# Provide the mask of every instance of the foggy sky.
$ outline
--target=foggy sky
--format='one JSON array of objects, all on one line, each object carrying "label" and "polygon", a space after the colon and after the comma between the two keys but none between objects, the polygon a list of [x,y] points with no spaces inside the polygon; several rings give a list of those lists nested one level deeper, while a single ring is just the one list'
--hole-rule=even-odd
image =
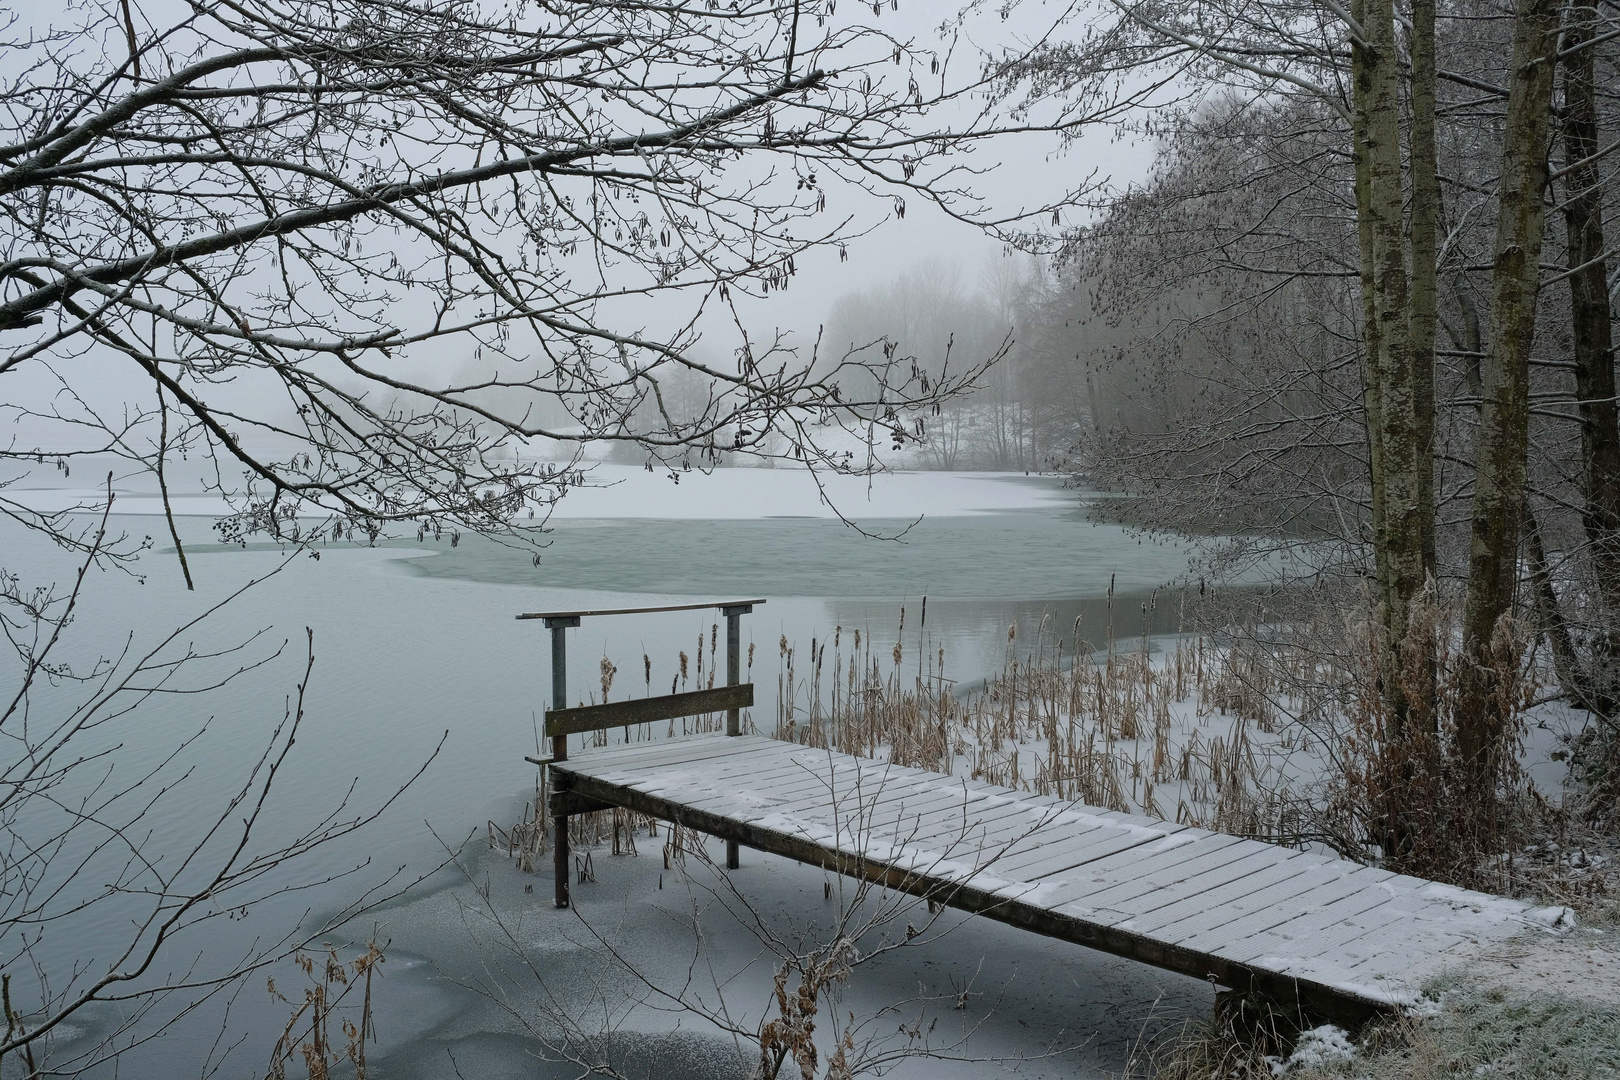
[{"label": "foggy sky", "polygon": [[[967,289],[976,290],[988,263],[1007,254],[1006,246],[915,197],[908,198],[906,218],[897,220],[888,198],[848,190],[828,189],[830,210],[854,217],[854,228],[872,230],[849,244],[847,262],[832,249],[812,251],[801,259],[787,289],[762,298],[738,297],[737,308],[752,339],[768,341],[777,330],[790,330],[806,351],[840,295],[870,290],[926,263],[955,264]],[[1013,136],[978,144],[967,160],[983,172],[971,185],[985,208],[1001,216],[1054,199],[1094,170],[1117,186],[1139,179],[1152,161],[1151,145],[1116,141],[1111,131],[1095,131],[1064,145],[1056,135]],[[116,410],[125,395],[150,394],[148,379],[117,357],[79,357],[62,374],[98,408]],[[959,11],[956,1],[900,0],[896,11],[886,1],[876,25],[899,40],[911,39],[923,47],[939,44],[938,23]],[[637,298],[631,310],[607,309],[607,322],[619,331],[643,331],[652,335],[691,318],[698,296],[675,293]],[[1006,22],[982,18],[971,24],[976,32],[996,32],[996,41],[959,41],[953,64],[976,64],[976,46],[1015,41],[1041,31],[1062,10],[1036,4],[1015,10]],[[728,365],[741,340],[729,311],[715,307],[698,324],[704,338],[697,351],[705,361]],[[43,364],[29,364],[9,375],[4,397],[39,404],[59,392],[60,382]],[[400,357],[402,374],[450,373],[469,358],[424,346],[411,357]],[[185,7],[170,0],[155,0],[141,6],[144,17],[157,27]],[[36,9],[24,21],[53,21],[60,14]],[[5,436],[34,446],[27,431],[15,427]],[[121,51],[123,41],[108,41],[101,47]],[[1063,226],[1081,224],[1079,210]],[[759,168],[781,165],[763,156]],[[738,170],[746,177],[747,161]]]}]

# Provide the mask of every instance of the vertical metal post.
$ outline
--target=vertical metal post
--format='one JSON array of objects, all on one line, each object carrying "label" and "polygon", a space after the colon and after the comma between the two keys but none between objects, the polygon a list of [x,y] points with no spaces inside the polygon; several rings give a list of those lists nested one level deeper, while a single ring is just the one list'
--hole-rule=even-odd
[{"label": "vertical metal post", "polygon": [[[566,629],[580,625],[579,617],[546,618],[545,623],[551,634],[552,709],[566,709]],[[555,904],[556,908],[566,908],[570,905],[569,884],[569,859],[568,816],[564,814],[553,815],[554,833],[554,870]],[[552,758],[555,763],[567,761],[567,735],[552,735]],[[553,773],[552,792],[561,790]]]},{"label": "vertical metal post", "polygon": [[[726,614],[727,630],[727,669],[726,686],[737,686],[740,681],[740,613],[728,610]],[[734,708],[727,711],[726,736],[736,736],[741,734],[740,723],[740,710]]]},{"label": "vertical metal post", "polygon": [[[740,616],[751,611],[752,605],[725,606],[721,609],[726,618],[727,630],[727,674],[726,685],[734,686],[740,683]],[[728,869],[737,869],[740,865],[740,850],[737,841],[726,841],[726,865]],[[741,735],[740,710],[732,709],[727,711],[726,736]]]}]

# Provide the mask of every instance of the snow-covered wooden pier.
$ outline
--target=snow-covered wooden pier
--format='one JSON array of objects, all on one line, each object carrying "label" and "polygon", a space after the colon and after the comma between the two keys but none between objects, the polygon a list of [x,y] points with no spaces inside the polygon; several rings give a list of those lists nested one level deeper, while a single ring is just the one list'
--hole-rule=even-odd
[{"label": "snow-covered wooden pier", "polygon": [[691,694],[548,712],[553,812],[558,822],[558,904],[568,904],[566,815],[621,806],[727,840],[728,866],[736,867],[738,845],[789,857],[1033,931],[1265,997],[1308,1016],[1352,1022],[1412,1002],[1425,979],[1526,931],[1554,932],[1566,925],[1567,913],[1372,868],[1340,859],[754,735],[709,736],[570,751],[568,734],[617,724],[752,704],[751,684]]}]

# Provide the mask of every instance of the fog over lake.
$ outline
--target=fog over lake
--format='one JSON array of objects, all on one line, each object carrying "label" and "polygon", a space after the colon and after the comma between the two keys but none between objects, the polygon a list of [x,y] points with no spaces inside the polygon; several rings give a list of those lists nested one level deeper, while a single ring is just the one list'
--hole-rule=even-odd
[{"label": "fog over lake", "polygon": [[[744,647],[755,646],[756,723],[772,727],[783,638],[795,648],[857,629],[886,656],[906,606],[905,650],[944,648],[949,676],[967,685],[1004,663],[1007,627],[1071,640],[1076,617],[1089,641],[1177,629],[1176,590],[1153,591],[1186,570],[1188,551],[1084,520],[1084,495],[1044,477],[912,474],[879,478],[881,504],[853,500],[837,508],[890,540],[867,538],[809,500],[804,518],[746,516],[748,507],[777,508],[737,493],[797,483],[790,474],[746,469],[672,480],[605,466],[591,482],[636,481],[583,494],[556,517],[537,565],[530,550],[475,536],[362,544],[324,542],[309,551],[219,544],[203,514],[178,519],[199,591],[172,588],[176,568],[158,516],[113,516],[112,527],[161,538],[137,566],[147,580],[106,572],[91,580],[73,635],[78,658],[117,649],[127,626],[144,642],[174,627],[245,582],[287,564],[190,634],[200,649],[253,641],[227,665],[283,650],[279,657],[206,694],[158,697],[140,705],[138,739],[125,730],[120,770],[153,766],[191,732],[207,727],[182,757],[195,768],[147,825],[168,851],[177,847],[255,762],[302,672],[305,626],[313,630],[315,659],[302,730],[266,810],[270,834],[281,835],[327,811],[355,783],[351,806],[376,806],[432,757],[427,769],[372,825],[302,861],[300,880],[319,880],[370,861],[354,878],[284,897],[241,921],[215,920],[193,944],[206,943],[202,965],[239,953],[251,939],[325,917],[363,881],[398,887],[460,851],[465,872],[451,866],[351,926],[336,941],[387,940],[373,1063],[376,1076],[442,1075],[452,1053],[467,1075],[550,1075],[502,1005],[462,984],[503,985],[513,1006],[537,989],[490,967],[478,918],[466,914],[474,880],[521,923],[537,961],[559,977],[614,978],[592,961],[582,919],[617,937],[652,976],[680,979],[693,940],[678,920],[702,894],[663,872],[655,839],[634,859],[596,852],[598,884],[576,887],[577,913],[551,908],[549,870],[527,876],[484,841],[487,820],[508,827],[534,795],[536,732],[550,683],[548,635],[539,623],[514,621],[519,612],[763,597],[768,602],[743,619]],[[975,986],[975,1020],[1002,999],[970,1044],[975,1054],[1010,1054],[1046,1043],[1087,1045],[1028,1074],[1085,1076],[1114,1067],[1151,1012],[1169,1020],[1208,1004],[1201,984],[983,921],[970,921],[935,945],[904,951],[856,976],[851,999],[879,1008],[925,984]],[[648,693],[642,657],[650,659],[653,694],[675,676],[678,654],[708,644],[715,612],[588,619],[569,639],[569,696],[599,701],[602,658],[618,665],[613,699]],[[647,1007],[611,1018],[628,1063],[654,1053],[661,1075],[710,1075],[714,1036]],[[745,894],[774,916],[807,925],[825,913],[821,871],[749,851],[739,878]],[[227,1069],[257,1070],[289,1010],[253,978],[232,1005],[228,1029],[246,1037]],[[121,1059],[123,1076],[167,1076],[175,1055],[205,1060],[221,1023],[217,1000],[164,1039]],[[738,1010],[759,1009],[771,971],[711,912],[708,962],[746,972],[725,991]],[[63,556],[24,536],[29,567],[67,569]],[[106,918],[99,950],[78,942],[80,957],[113,947],[121,925]],[[44,506],[64,493],[18,492]],[[139,504],[140,491],[127,491],[114,504]]]}]

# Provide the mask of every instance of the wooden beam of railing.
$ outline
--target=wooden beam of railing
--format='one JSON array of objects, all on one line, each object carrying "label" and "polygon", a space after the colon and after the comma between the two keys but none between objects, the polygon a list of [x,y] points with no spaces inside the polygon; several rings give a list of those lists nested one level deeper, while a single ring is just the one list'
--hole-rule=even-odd
[{"label": "wooden beam of railing", "polygon": [[609,728],[751,707],[754,703],[754,687],[752,682],[684,693],[548,711],[545,715],[545,735],[555,737]]},{"label": "wooden beam of railing", "polygon": [[554,612],[521,613],[516,616],[516,620],[562,619],[631,614],[655,613],[719,608],[724,609],[746,609],[767,603],[763,598],[726,601],[714,601],[699,603],[646,607],[606,609]]}]

